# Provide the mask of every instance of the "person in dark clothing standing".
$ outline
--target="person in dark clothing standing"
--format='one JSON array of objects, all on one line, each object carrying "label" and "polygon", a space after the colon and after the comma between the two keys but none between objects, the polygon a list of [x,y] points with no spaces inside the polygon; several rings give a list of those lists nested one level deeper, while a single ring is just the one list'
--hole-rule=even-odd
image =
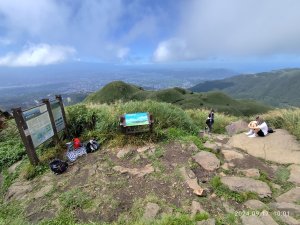
[{"label": "person in dark clothing standing", "polygon": [[206,121],[206,123],[208,127],[208,132],[212,132],[212,128],[214,121],[214,111],[212,108],[211,110]]}]

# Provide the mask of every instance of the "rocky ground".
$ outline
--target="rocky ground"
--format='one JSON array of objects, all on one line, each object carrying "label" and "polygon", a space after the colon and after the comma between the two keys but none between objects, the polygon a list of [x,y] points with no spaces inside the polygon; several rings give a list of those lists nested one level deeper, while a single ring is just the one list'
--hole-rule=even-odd
[{"label": "rocky ground", "polygon": [[[209,134],[205,139],[204,147],[199,149],[194,143],[179,141],[175,141],[150,145],[142,147],[128,146],[118,149],[102,149],[96,152],[80,158],[62,175],[55,175],[49,172],[30,181],[19,178],[10,186],[5,196],[5,202],[17,201],[24,209],[24,213],[27,220],[34,223],[46,218],[53,218],[65,207],[70,207],[79,222],[89,222],[130,220],[135,217],[141,217],[148,221],[160,217],[165,214],[175,214],[179,212],[184,212],[193,215],[205,212],[209,213],[209,219],[197,222],[200,224],[242,224],[247,225],[300,224],[300,155],[300,148],[298,142],[284,131],[278,131],[264,138],[249,138],[244,134],[235,134],[233,127],[230,131],[234,136]],[[19,164],[15,164],[8,170],[13,173]],[[289,147],[283,151],[284,145]],[[289,144],[283,144],[288,140]]]}]

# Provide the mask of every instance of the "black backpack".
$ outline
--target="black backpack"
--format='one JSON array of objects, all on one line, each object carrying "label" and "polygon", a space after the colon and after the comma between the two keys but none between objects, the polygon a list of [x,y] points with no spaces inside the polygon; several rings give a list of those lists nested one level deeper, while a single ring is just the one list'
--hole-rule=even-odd
[{"label": "black backpack", "polygon": [[99,149],[100,146],[99,143],[98,143],[93,139],[89,141],[86,145],[86,149],[87,153],[95,152],[95,151]]},{"label": "black backpack", "polygon": [[268,131],[268,133],[274,133],[275,131],[271,128],[269,126]]},{"label": "black backpack", "polygon": [[50,163],[50,169],[56,174],[61,174],[66,171],[68,167],[68,163],[59,159],[55,159],[51,162]]}]

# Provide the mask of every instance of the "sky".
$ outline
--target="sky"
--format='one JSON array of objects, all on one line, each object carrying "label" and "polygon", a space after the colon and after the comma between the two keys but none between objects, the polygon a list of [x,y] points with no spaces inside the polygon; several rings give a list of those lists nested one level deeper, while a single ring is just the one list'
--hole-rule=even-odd
[{"label": "sky", "polygon": [[300,67],[300,0],[146,0],[4,0],[0,0],[0,68],[11,67],[41,67],[46,65],[82,62],[125,65],[173,65],[239,68],[250,69],[256,67],[262,70],[285,67]]}]

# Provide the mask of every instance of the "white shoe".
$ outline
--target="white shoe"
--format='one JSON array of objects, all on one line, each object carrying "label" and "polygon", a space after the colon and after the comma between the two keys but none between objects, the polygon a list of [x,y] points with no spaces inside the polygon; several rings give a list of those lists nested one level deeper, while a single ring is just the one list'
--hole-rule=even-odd
[{"label": "white shoe", "polygon": [[244,134],[249,135],[253,134],[253,132],[251,129],[250,131]]},{"label": "white shoe", "polygon": [[256,136],[255,132],[254,134],[247,136],[251,138],[256,137]]}]

